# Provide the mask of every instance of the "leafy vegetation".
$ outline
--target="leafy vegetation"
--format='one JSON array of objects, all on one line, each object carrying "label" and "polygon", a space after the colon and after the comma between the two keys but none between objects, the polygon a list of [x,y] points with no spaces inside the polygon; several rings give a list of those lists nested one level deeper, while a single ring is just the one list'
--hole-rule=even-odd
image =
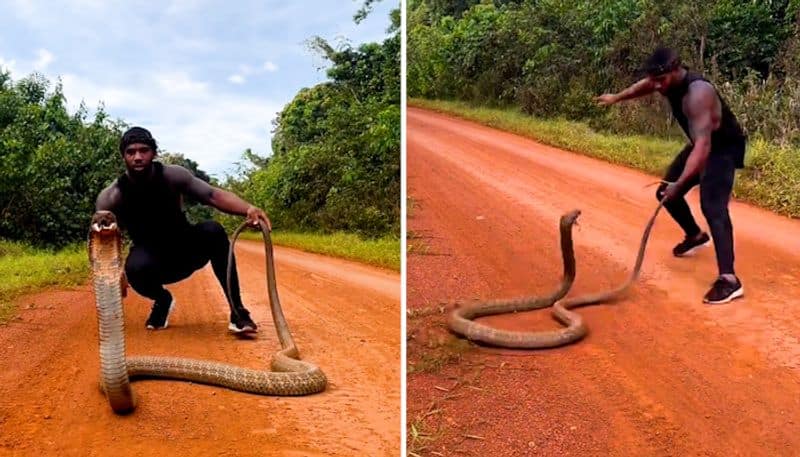
[{"label": "leafy vegetation", "polygon": [[602,93],[619,91],[634,81],[642,61],[658,44],[678,49],[686,65],[707,75],[718,87],[752,136],[783,145],[800,146],[800,0],[707,1],[613,0],[565,2],[558,0],[482,1],[474,0],[413,0],[409,2],[408,63],[408,91],[410,97],[459,100],[490,106],[516,107],[526,114],[542,117],[560,117],[588,122],[592,127],[620,133],[640,133],[680,139],[682,134],[669,117],[668,106],[656,97],[600,109],[592,99]]},{"label": "leafy vegetation", "polygon": [[[390,37],[380,43],[368,43],[355,48],[347,45],[337,49],[318,36],[308,42],[311,48],[326,58],[331,64],[327,71],[330,81],[302,90],[282,110],[274,123],[275,128],[272,144],[273,155],[265,159],[247,151],[244,158],[251,164],[236,177],[229,177],[225,184],[248,200],[264,208],[281,229],[329,233],[344,231],[370,238],[391,234],[399,239],[400,227],[400,60],[399,9],[391,14]],[[357,19],[367,12],[371,2],[366,2],[365,9],[357,15]],[[229,219],[224,219],[229,226],[234,222]]]},{"label": "leafy vegetation", "polygon": [[0,178],[0,238],[25,241],[39,246],[62,247],[84,238],[99,190],[124,169],[116,149],[123,124],[110,120],[101,108],[92,119],[88,121],[86,111],[83,107],[73,115],[68,115],[60,83],[49,93],[50,82],[37,73],[13,83],[9,74],[0,70]]}]

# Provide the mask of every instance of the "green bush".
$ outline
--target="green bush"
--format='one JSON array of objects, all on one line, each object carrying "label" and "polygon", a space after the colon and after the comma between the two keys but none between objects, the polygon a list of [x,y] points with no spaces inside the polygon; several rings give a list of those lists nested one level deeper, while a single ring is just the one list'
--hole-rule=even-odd
[{"label": "green bush", "polygon": [[683,135],[671,120],[668,106],[656,97],[599,109],[592,99],[599,94],[619,91],[635,81],[640,63],[658,44],[676,48],[689,68],[702,72],[717,85],[749,132],[778,144],[799,144],[800,102],[800,0],[751,1],[715,0],[710,2],[638,0],[613,0],[564,2],[559,0],[476,1],[418,0],[408,4],[408,93],[410,97],[469,101],[484,106],[517,107],[524,113],[541,117],[561,117],[588,122],[592,127],[618,133],[657,135],[666,138],[678,138]]}]

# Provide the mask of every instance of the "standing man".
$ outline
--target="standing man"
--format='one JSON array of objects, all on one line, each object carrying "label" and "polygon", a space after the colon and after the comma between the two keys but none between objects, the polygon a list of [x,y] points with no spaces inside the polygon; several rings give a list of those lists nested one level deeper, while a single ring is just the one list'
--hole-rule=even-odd
[{"label": "standing man", "polygon": [[709,235],[698,226],[684,197],[692,187],[699,184],[702,211],[708,223],[714,243],[719,273],[718,277],[704,297],[704,302],[713,304],[726,303],[743,295],[743,287],[734,270],[733,232],[728,205],[733,186],[735,169],[744,167],[746,137],[737,120],[711,83],[702,76],[687,70],[674,50],[659,47],[645,62],[646,77],[617,94],[604,94],[596,98],[599,105],[609,105],[625,100],[640,97],[658,91],[669,101],[674,116],[688,137],[689,143],[675,158],[664,176],[664,182],[655,194],[685,233],[685,239],[673,248],[674,256],[681,257],[710,242]]},{"label": "standing man", "polygon": [[227,191],[212,186],[195,176],[184,167],[153,161],[157,154],[157,144],[149,131],[140,127],[134,127],[123,133],[119,148],[127,170],[99,194],[96,201],[96,210],[108,210],[115,215],[120,226],[127,231],[133,243],[125,263],[125,274],[130,285],[140,294],[155,301],[145,327],[152,330],[168,327],[168,318],[174,307],[173,296],[162,286],[183,280],[210,262],[231,308],[229,330],[235,333],[257,332],[257,327],[241,300],[235,258],[231,274],[231,294],[227,294],[227,265],[230,242],[224,229],[218,222],[207,220],[195,225],[189,223],[182,209],[182,198],[184,194],[226,213],[245,216],[250,224],[257,225],[260,219],[271,229],[269,220],[263,211]]}]

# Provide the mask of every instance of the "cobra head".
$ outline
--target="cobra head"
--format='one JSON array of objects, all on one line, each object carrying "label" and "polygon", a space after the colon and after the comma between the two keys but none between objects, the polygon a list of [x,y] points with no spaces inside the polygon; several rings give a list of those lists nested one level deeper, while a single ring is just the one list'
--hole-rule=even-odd
[{"label": "cobra head", "polygon": [[110,234],[116,232],[118,229],[117,221],[115,215],[109,211],[102,210],[95,212],[92,218],[90,226],[92,231],[98,234]]},{"label": "cobra head", "polygon": [[561,219],[561,223],[562,227],[568,227],[576,223],[578,218],[581,214],[581,210],[576,209],[562,215]]}]

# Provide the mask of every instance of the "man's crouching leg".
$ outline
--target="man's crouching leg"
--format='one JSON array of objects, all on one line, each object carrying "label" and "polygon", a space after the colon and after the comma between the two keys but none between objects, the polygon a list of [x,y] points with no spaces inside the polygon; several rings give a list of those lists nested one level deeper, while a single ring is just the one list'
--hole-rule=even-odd
[{"label": "man's crouching leg", "polygon": [[246,309],[241,300],[235,254],[232,259],[231,284],[231,290],[227,291],[227,272],[230,243],[228,236],[223,226],[215,221],[204,221],[196,226],[200,240],[199,249],[207,249],[213,270],[224,292],[231,310],[230,317],[229,330],[235,333],[257,332],[257,326],[250,316],[250,312]]}]

